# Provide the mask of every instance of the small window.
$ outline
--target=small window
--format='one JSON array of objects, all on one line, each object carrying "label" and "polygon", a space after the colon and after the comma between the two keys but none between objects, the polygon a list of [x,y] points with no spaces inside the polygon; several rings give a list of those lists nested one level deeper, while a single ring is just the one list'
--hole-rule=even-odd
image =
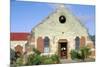
[{"label": "small window", "polygon": [[50,49],[49,46],[50,45],[50,41],[49,37],[45,37],[44,40],[44,53],[49,53]]},{"label": "small window", "polygon": [[59,18],[60,23],[65,23],[66,21],[66,17],[63,15],[62,14]]},{"label": "small window", "polygon": [[75,49],[77,49],[77,51],[80,47],[80,38],[77,36],[75,39]]}]

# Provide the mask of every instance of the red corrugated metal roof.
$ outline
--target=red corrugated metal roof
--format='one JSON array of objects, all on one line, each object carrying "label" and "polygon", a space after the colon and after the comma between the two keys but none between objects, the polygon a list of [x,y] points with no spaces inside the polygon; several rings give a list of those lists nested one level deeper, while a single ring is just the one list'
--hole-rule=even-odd
[{"label": "red corrugated metal roof", "polygon": [[29,38],[28,37],[29,33],[23,32],[11,32],[10,35],[10,40],[13,41],[22,41],[20,40],[25,41]]}]

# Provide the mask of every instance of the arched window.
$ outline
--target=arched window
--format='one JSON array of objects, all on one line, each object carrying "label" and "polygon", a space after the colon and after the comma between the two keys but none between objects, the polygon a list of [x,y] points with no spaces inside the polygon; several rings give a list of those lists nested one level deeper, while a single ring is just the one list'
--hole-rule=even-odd
[{"label": "arched window", "polygon": [[50,49],[49,47],[50,45],[50,41],[49,37],[46,36],[44,39],[44,51],[45,53],[49,53]]},{"label": "arched window", "polygon": [[75,49],[77,49],[77,51],[80,47],[80,38],[77,36],[75,39]]}]

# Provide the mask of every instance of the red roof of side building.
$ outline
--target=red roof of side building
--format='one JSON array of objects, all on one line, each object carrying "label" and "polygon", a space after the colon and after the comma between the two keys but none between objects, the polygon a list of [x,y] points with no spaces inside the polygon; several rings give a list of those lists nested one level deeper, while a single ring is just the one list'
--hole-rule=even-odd
[{"label": "red roof of side building", "polygon": [[28,38],[29,33],[17,32],[18,33],[14,32],[11,32],[10,35],[10,40],[13,41],[26,41]]}]

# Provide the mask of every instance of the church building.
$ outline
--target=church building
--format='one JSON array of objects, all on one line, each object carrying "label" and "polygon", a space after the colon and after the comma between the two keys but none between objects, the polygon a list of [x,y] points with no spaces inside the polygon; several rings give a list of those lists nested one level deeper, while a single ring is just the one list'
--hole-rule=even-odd
[{"label": "church building", "polygon": [[[33,47],[39,50],[42,54],[43,55],[49,55],[56,54],[60,56],[60,58],[70,59],[70,51],[73,49],[77,49],[77,50],[84,46],[90,46],[92,51],[94,48],[93,42],[91,41],[89,37],[88,30],[86,28],[77,17],[72,14],[70,10],[69,12],[69,8],[68,10],[64,5],[60,5],[60,7],[53,12],[48,16],[41,22],[36,26],[33,28],[32,28],[29,39],[28,40],[27,44],[24,45],[27,46],[31,46],[31,48]],[[27,48],[26,46],[25,50]],[[26,51],[28,52],[27,49]]]}]

